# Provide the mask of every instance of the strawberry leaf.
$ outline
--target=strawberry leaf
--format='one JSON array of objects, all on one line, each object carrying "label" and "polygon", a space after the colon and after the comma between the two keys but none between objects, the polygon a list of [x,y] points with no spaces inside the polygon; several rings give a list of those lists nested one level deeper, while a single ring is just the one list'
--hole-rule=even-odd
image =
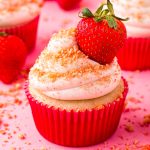
[{"label": "strawberry leaf", "polygon": [[94,16],[91,11],[87,8],[84,8],[81,13],[82,13],[83,17],[94,17]]},{"label": "strawberry leaf", "polygon": [[109,12],[109,10],[107,9],[103,10],[101,13],[101,17],[106,16]]},{"label": "strawberry leaf", "polygon": [[106,19],[110,28],[118,29],[117,28],[117,24],[115,20],[112,16],[106,16]]},{"label": "strawberry leaf", "polygon": [[114,15],[114,11],[112,3],[111,4],[110,0],[107,0],[107,6],[111,14]]},{"label": "strawberry leaf", "polygon": [[128,16],[127,18],[121,18],[114,15],[112,15],[113,17],[119,20],[124,21],[128,21],[129,20]]},{"label": "strawberry leaf", "polygon": [[107,4],[103,4],[96,10],[95,14],[100,14],[102,12],[104,5],[105,5]]},{"label": "strawberry leaf", "polygon": [[[107,1],[106,5],[105,3],[102,3],[100,7],[98,8],[94,14],[87,8],[82,9],[81,13],[80,11],[79,13],[79,17],[84,18],[92,18],[97,22],[99,22],[105,19],[107,20],[109,27],[116,29],[117,29],[117,25],[116,20],[126,21],[130,18],[122,18],[118,17],[115,15],[112,3],[111,4],[110,0],[107,0]],[[106,8],[103,7],[107,6],[106,7]]]},{"label": "strawberry leaf", "polygon": [[105,18],[99,17],[94,17],[94,20],[97,22],[99,22]]}]

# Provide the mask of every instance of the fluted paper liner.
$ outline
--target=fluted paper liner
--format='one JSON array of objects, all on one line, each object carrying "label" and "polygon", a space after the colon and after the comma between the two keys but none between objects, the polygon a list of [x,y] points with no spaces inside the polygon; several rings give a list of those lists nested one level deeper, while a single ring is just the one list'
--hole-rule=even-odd
[{"label": "fluted paper liner", "polygon": [[62,110],[58,108],[53,107],[49,107],[47,104],[44,104],[33,98],[28,89],[28,82],[26,82],[25,87],[25,92],[30,104],[34,120],[36,127],[41,135],[49,141],[57,144],[65,146],[78,147],[87,146],[96,144],[105,140],[113,134],[117,128],[124,106],[124,102],[127,94],[128,88],[127,83],[123,78],[124,84],[124,90],[121,97],[111,103],[107,104],[100,108],[95,108],[91,110],[79,111],[70,110],[72,111]]},{"label": "fluted paper liner", "polygon": [[1,28],[0,26],[0,32],[5,32],[9,34],[15,35],[21,38],[25,43],[29,51],[29,52],[34,48],[36,40],[37,30],[38,26],[39,16],[37,16],[37,17],[33,19],[33,20],[22,25],[14,26],[5,28]]},{"label": "fluted paper liner", "polygon": [[122,69],[127,70],[141,70],[150,69],[150,38],[128,38],[126,43],[124,47],[123,48],[119,50],[117,57],[118,57],[118,61]]}]

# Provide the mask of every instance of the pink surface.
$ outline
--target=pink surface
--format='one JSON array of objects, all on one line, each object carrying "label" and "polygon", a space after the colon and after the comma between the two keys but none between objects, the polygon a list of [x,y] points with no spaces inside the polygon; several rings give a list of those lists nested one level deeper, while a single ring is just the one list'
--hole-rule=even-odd
[{"label": "pink surface", "polygon": [[[142,149],[143,146],[149,144],[150,146],[150,125],[149,127],[150,120],[148,119],[150,116],[144,118],[145,115],[150,115],[150,101],[150,71],[145,71],[141,72],[138,71],[134,72],[123,72],[124,77],[128,80],[130,90],[128,95],[127,104],[124,111],[118,128],[114,135],[109,139],[103,143],[91,147],[81,148],[70,148],[59,146],[49,142],[42,137],[38,132],[34,124],[32,116],[30,107],[24,93],[22,86],[24,83],[25,79],[20,79],[15,83],[9,86],[0,83],[0,150],[10,150],[21,149],[29,150],[33,149],[38,150],[75,150],[81,150],[120,149],[125,149],[128,147],[131,149]],[[60,9],[55,1],[47,2],[43,9],[40,21],[38,36],[37,44],[34,52],[30,54],[27,60],[26,67],[32,65],[35,59],[43,48],[44,48],[52,33],[62,28],[70,27],[77,24],[78,19],[77,14],[78,10],[66,12]],[[87,6],[93,9],[99,4],[99,0],[85,0],[80,4],[83,6]]]}]

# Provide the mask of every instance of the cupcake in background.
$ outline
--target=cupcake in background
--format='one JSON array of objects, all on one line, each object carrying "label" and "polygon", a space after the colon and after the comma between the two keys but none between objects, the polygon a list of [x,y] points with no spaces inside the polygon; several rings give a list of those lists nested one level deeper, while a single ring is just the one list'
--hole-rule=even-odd
[{"label": "cupcake in background", "polygon": [[36,41],[36,37],[38,25],[39,18],[42,5],[43,4],[43,0],[1,0],[0,3],[0,32],[5,32],[9,34],[13,34],[18,36],[24,41],[27,46],[27,48],[28,48],[30,52],[34,47]]},{"label": "cupcake in background", "polygon": [[124,16],[129,17],[129,21],[125,22],[127,33],[128,38],[126,44],[118,53],[118,57],[119,65],[120,63],[122,69],[129,70],[134,70],[138,69],[142,70],[146,69],[150,69],[150,60],[149,62],[150,54],[150,1],[148,0],[112,0],[113,6],[114,4],[114,9],[116,14],[120,15],[120,17]]}]

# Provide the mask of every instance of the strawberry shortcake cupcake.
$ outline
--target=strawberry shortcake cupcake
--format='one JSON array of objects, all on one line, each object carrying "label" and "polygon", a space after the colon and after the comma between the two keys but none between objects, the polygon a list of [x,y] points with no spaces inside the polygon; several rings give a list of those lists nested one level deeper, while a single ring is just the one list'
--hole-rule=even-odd
[{"label": "strawberry shortcake cupcake", "polygon": [[[81,16],[83,19],[78,23],[77,27],[65,30],[62,30],[52,36],[48,44],[37,60],[36,62],[30,71],[28,80],[25,86],[25,91],[30,104],[35,124],[41,135],[50,141],[61,145],[78,147],[96,144],[105,140],[113,134],[117,128],[124,107],[124,103],[128,89],[127,83],[121,75],[121,70],[116,57],[117,50],[124,44],[126,37],[126,31],[122,22],[111,15],[113,10],[109,6],[109,13],[104,13],[106,9],[97,10],[96,14],[94,14],[87,8],[83,9]],[[113,41],[117,41],[113,45],[109,46]],[[108,0],[108,6],[112,5]],[[93,51],[91,48],[92,45]]]},{"label": "strawberry shortcake cupcake", "polygon": [[34,47],[36,39],[36,36],[38,24],[39,16],[41,9],[42,3],[43,5],[43,0],[1,0],[0,3],[0,32],[5,32],[9,34],[13,34],[18,36],[23,39],[29,50],[29,51]]}]

